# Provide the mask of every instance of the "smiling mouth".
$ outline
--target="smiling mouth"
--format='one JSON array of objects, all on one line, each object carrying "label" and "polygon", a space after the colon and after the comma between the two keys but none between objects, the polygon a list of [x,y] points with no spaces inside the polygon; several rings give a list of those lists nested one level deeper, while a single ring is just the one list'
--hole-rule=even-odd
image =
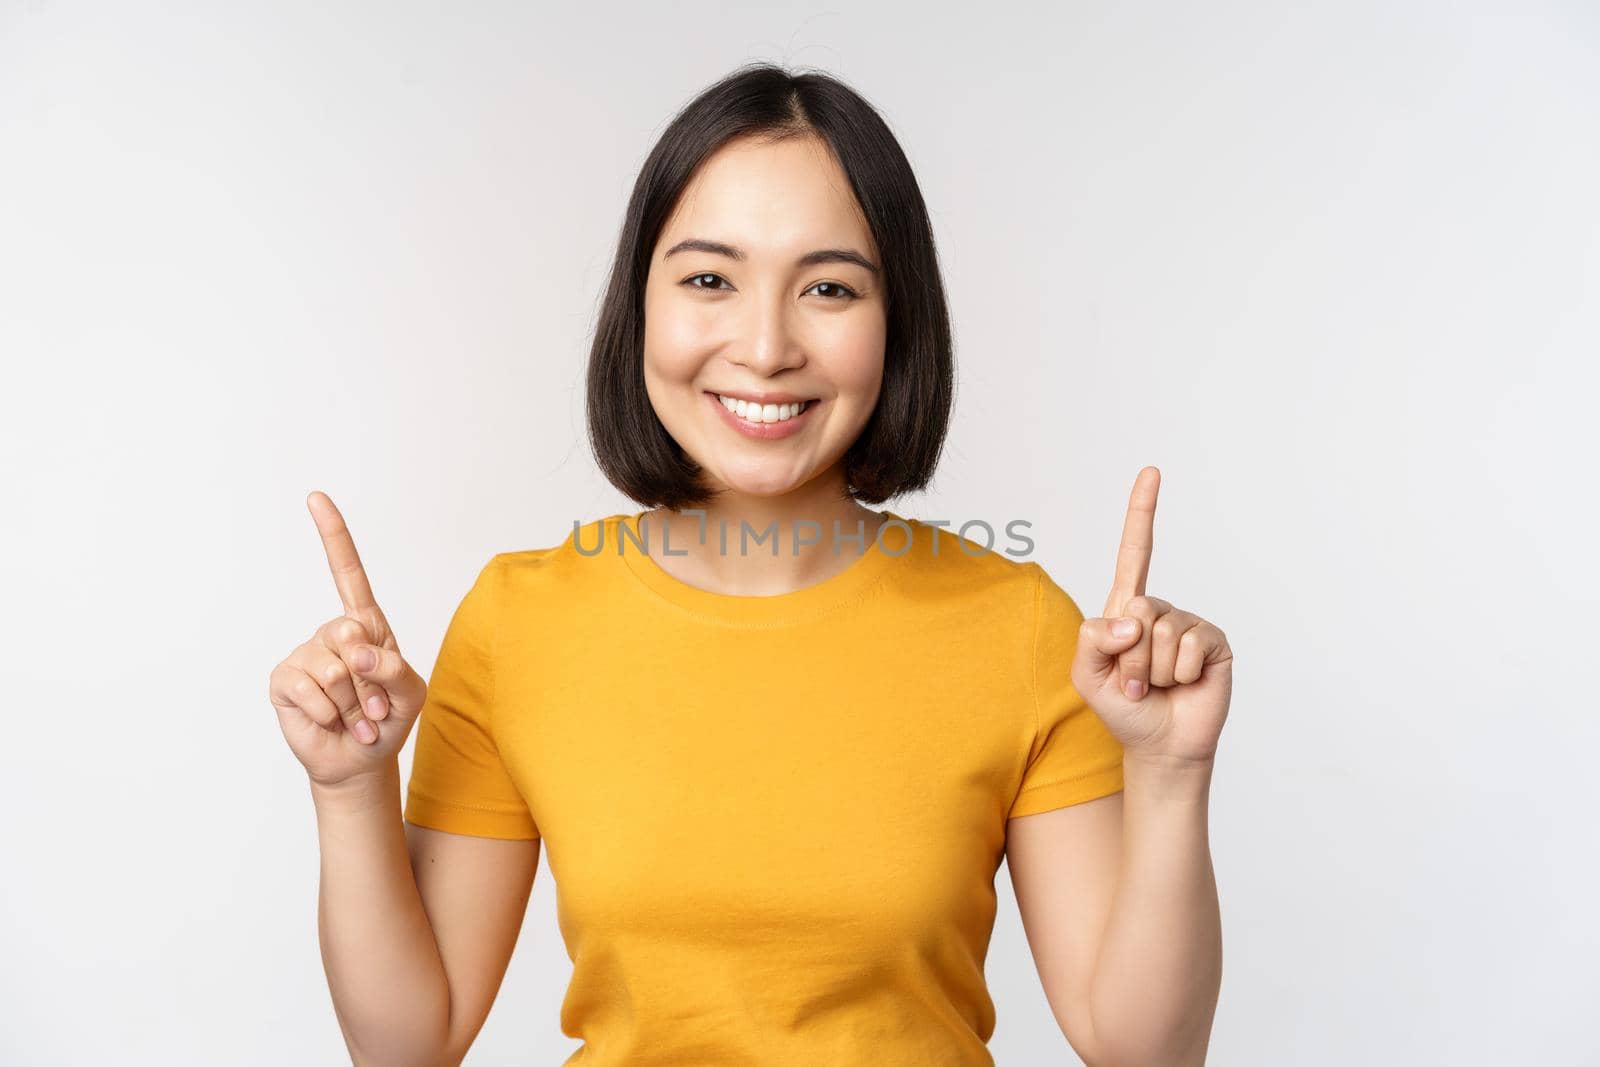
[{"label": "smiling mouth", "polygon": [[820,402],[817,398],[788,403],[763,405],[707,391],[732,414],[754,425],[759,425],[785,422],[801,414]]}]

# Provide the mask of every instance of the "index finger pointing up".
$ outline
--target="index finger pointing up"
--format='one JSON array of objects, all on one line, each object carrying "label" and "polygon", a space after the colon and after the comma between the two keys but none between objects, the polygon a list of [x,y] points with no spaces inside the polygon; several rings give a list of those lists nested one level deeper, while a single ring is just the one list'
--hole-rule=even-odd
[{"label": "index finger pointing up", "polygon": [[316,490],[307,497],[307,505],[311,512],[322,540],[333,577],[346,614],[353,615],[363,609],[370,609],[376,606],[372,591],[350,534],[339,510],[325,493]]},{"label": "index finger pointing up", "polygon": [[1127,602],[1134,597],[1144,595],[1153,545],[1153,523],[1160,479],[1159,470],[1151,465],[1140,470],[1131,493],[1116,564],[1116,571],[1106,609],[1106,617],[1120,615]]}]

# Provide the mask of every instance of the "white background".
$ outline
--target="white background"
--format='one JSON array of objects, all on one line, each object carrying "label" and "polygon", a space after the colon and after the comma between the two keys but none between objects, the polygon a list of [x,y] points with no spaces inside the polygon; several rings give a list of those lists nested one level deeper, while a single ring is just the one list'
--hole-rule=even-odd
[{"label": "white background", "polygon": [[[1221,624],[1237,652],[1236,689],[1215,778],[1211,816],[1227,952],[1212,1064],[1593,1064],[1600,1054],[1590,1015],[1600,983],[1596,816],[1595,361],[1600,349],[1600,18],[1592,5],[1411,3],[659,5],[61,4],[0,2],[0,432],[4,502],[0,1062],[23,1064],[347,1063],[316,947],[317,846],[310,795],[265,696],[270,667],[340,608],[303,498],[322,488],[343,508],[401,644],[426,673],[451,612],[490,554],[559,543],[578,519],[634,509],[597,474],[583,437],[583,364],[600,291],[636,169],[676,108],[743,60],[765,58],[832,71],[881,108],[915,167],[936,226],[959,346],[956,421],[934,491],[886,505],[921,518],[1028,517],[1045,567],[1093,614],[1103,603],[1128,490],[1145,463],[1164,472],[1150,591]],[[470,1064],[556,1064],[577,1046],[557,1026],[567,975],[548,867],[541,867],[521,942]],[[1002,870],[1001,908],[987,969],[1000,1020],[991,1047],[1002,1066],[1075,1062],[1049,1015]]]}]

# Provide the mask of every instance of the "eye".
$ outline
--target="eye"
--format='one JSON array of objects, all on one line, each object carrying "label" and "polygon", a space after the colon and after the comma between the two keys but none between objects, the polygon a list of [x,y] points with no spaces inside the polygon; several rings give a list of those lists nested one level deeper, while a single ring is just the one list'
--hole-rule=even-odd
[{"label": "eye", "polygon": [[847,301],[856,299],[858,295],[855,291],[839,283],[826,281],[817,283],[811,289],[818,289],[826,286],[843,295],[825,296],[825,299]]},{"label": "eye", "polygon": [[718,281],[725,281],[720,276],[714,273],[705,272],[690,277],[680,284],[686,285],[692,288],[709,289],[713,289],[718,288],[715,286],[695,285],[694,282],[704,279],[714,279]]},{"label": "eye", "polygon": [[[713,272],[703,272],[692,276],[679,283],[685,286],[710,291],[719,291],[725,287],[731,291],[731,286],[727,286],[725,279]],[[819,293],[826,301],[845,302],[858,299],[860,295],[852,289],[840,283],[825,281],[814,284],[808,291],[828,288],[831,293]],[[696,284],[707,279],[711,280],[713,284]]]}]

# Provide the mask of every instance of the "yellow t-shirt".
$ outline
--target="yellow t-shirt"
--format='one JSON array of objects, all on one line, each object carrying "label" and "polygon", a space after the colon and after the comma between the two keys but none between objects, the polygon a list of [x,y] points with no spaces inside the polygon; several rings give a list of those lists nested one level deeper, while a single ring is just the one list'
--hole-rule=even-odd
[{"label": "yellow t-shirt", "polygon": [[[449,622],[418,725],[404,818],[423,827],[494,838],[542,839],[556,887],[558,921],[574,971],[559,1014],[563,1032],[586,1043],[565,1062],[601,1067],[750,1065],[990,1065],[995,1012],[983,978],[1008,818],[1084,802],[1122,789],[1122,749],[1069,681],[1081,611],[1044,569],[888,511],[881,542],[828,580],[785,595],[746,598],[700,590],[673,577],[639,547],[638,512],[589,522],[559,546],[494,555]],[[678,546],[695,521],[685,516],[670,527]]]}]

